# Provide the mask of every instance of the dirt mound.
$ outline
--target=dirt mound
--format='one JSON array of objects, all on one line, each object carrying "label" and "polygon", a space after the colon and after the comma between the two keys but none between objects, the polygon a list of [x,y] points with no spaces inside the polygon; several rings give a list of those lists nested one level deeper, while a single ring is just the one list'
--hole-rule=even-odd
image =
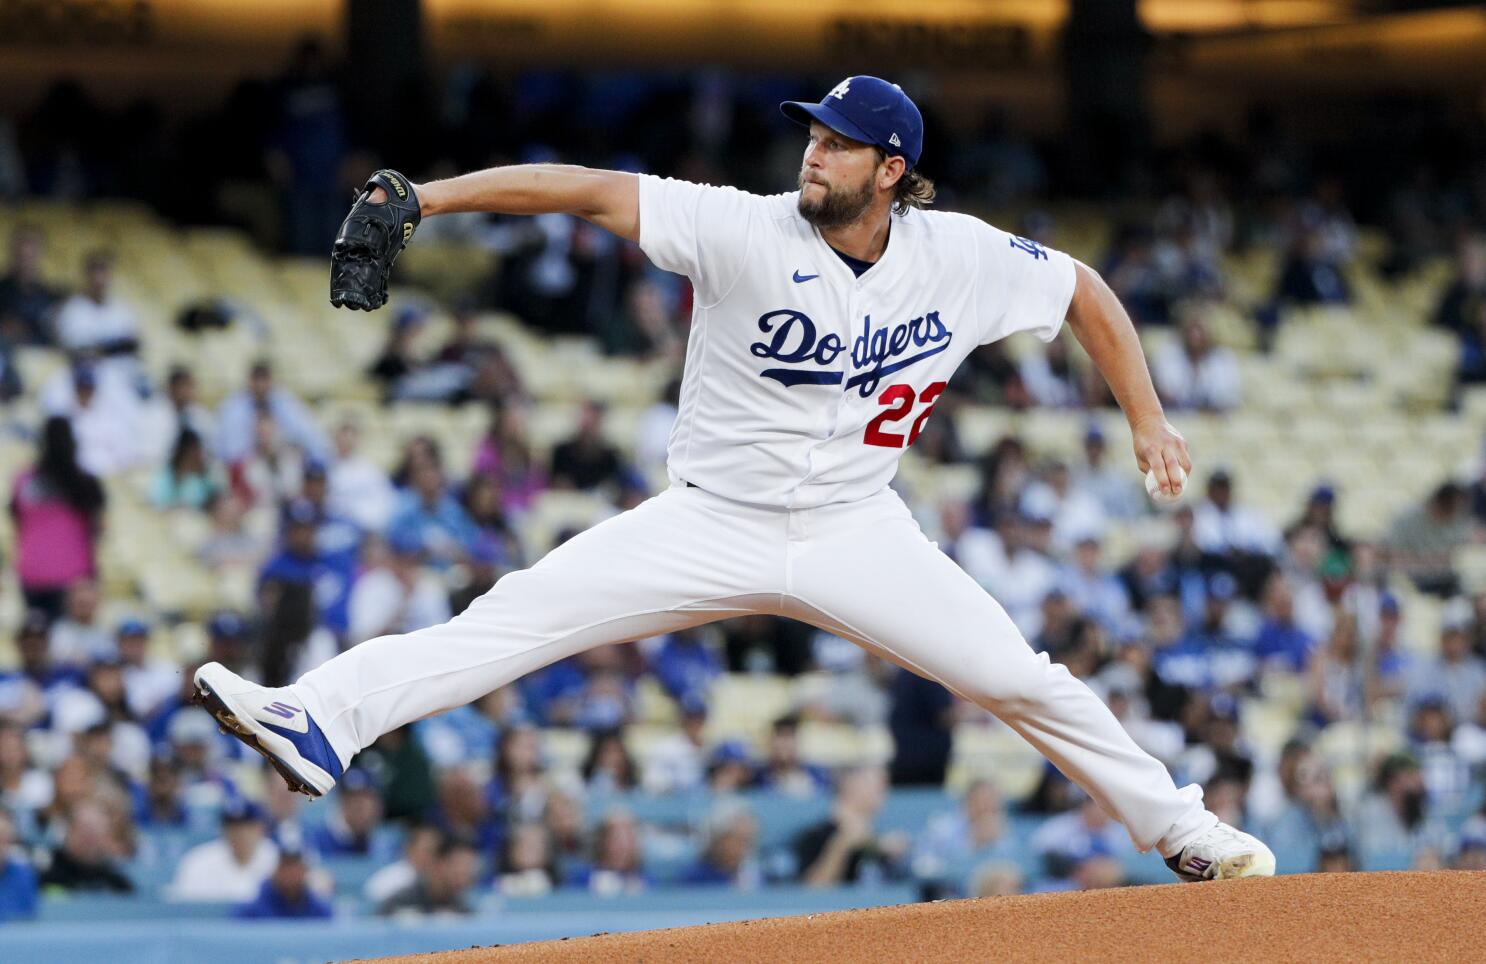
[{"label": "dirt mound", "polygon": [[1481,960],[1486,957],[1481,926],[1486,919],[1486,872],[1305,875],[1194,885],[1153,886],[1100,891],[944,902],[593,937],[391,959],[409,964],[465,964],[477,961],[515,962],[674,961],[740,962],[825,961],[956,961],[1339,960],[1352,961]]}]

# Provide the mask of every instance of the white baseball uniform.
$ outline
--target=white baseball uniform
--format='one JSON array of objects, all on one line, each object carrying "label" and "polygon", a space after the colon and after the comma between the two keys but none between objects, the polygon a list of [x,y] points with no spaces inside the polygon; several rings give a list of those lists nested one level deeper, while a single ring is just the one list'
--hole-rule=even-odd
[{"label": "white baseball uniform", "polygon": [[642,175],[640,182],[640,246],[657,265],[692,279],[695,303],[678,414],[668,447],[670,489],[574,537],[527,570],[511,573],[451,622],[417,632],[369,639],[303,676],[293,687],[344,763],[382,734],[424,716],[469,702],[542,666],[597,645],[643,638],[732,616],[762,612],[799,619],[848,638],[996,713],[1127,827],[1136,846],[1170,855],[1218,822],[1203,806],[1200,786],[1176,787],[1163,765],[1140,749],[1086,684],[1030,648],[1000,605],[926,538],[889,482],[957,365],[977,346],[1026,330],[1050,341],[1059,330],[1075,286],[1074,264],[1067,256],[960,214],[914,210],[893,217],[885,254],[859,278],[798,213],[796,193],[768,197]]}]

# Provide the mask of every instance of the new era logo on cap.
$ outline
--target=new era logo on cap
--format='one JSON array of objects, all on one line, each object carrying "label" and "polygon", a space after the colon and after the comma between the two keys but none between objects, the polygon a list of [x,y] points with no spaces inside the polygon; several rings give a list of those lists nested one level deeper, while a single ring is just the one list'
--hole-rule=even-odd
[{"label": "new era logo on cap", "polygon": [[895,132],[890,135],[889,142],[893,147],[901,147],[901,142],[896,132]]}]

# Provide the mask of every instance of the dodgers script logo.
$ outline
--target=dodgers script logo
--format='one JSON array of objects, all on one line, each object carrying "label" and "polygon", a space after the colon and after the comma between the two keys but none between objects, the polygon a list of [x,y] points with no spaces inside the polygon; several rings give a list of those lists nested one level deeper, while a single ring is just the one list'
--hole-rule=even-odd
[{"label": "dodgers script logo", "polygon": [[[853,339],[850,355],[854,372],[845,384],[846,389],[857,388],[861,397],[871,397],[884,378],[945,350],[953,338],[936,310],[893,327],[881,326],[874,329],[870,315],[865,316],[862,331]],[[779,309],[760,316],[758,326],[771,339],[753,343],[749,348],[753,356],[792,364],[811,363],[820,366],[830,366],[847,347],[834,332],[818,337],[814,322],[802,312],[794,309]],[[844,372],[803,368],[769,368],[760,372],[761,377],[771,378],[788,387],[803,384],[836,385],[842,383]]]}]

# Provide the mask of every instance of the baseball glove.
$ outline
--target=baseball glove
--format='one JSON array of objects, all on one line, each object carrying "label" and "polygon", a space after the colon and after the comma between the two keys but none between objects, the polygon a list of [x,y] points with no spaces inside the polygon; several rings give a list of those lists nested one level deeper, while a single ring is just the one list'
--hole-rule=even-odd
[{"label": "baseball glove", "polygon": [[[411,238],[421,218],[419,202],[408,179],[398,172],[384,169],[372,174],[340,227],[331,255],[330,301],[334,306],[371,311],[386,304],[388,280],[393,263]],[[381,187],[388,197],[382,203],[373,203],[368,199],[376,187]]]}]

